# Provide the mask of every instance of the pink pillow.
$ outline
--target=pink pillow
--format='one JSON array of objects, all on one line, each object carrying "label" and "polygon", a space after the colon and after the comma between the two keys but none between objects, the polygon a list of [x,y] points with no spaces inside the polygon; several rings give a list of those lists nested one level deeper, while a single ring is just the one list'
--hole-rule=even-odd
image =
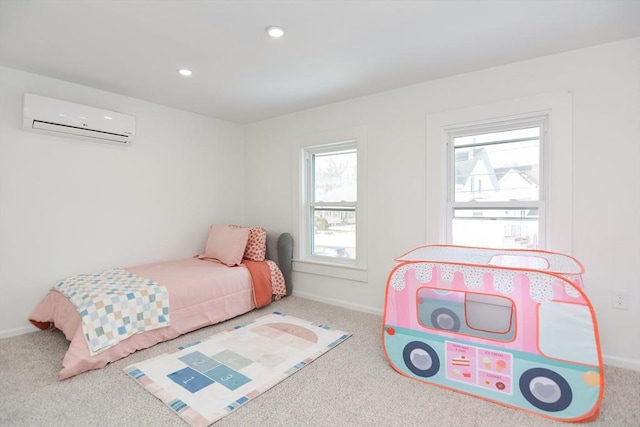
[{"label": "pink pillow", "polygon": [[[267,231],[265,227],[250,227],[248,239],[244,254],[244,258],[253,261],[265,261],[266,249]],[[241,226],[235,225],[229,225],[232,227],[241,228]]]},{"label": "pink pillow", "polygon": [[212,259],[217,260],[226,265],[231,266],[239,265],[242,261],[243,256],[247,243],[249,232],[249,228],[237,228],[221,225],[213,225],[211,226],[204,254],[199,257],[201,259]]}]

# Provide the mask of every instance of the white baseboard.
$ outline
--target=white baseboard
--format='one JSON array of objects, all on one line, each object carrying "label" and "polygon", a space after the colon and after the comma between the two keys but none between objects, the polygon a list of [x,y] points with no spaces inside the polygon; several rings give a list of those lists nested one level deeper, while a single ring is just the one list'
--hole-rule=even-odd
[{"label": "white baseboard", "polygon": [[353,310],[383,316],[383,310],[376,308],[358,304],[347,303],[343,301],[338,300],[329,298],[319,297],[315,295],[303,292],[295,291],[294,289],[292,295],[311,300],[345,308]]},{"label": "white baseboard", "polygon": [[34,326],[23,326],[25,327],[21,327],[2,331],[0,331],[0,339],[7,338],[33,332],[40,330]]},{"label": "white baseboard", "polygon": [[638,360],[607,355],[603,355],[603,363],[608,366],[612,366],[627,369],[636,371],[640,371],[640,361]]},{"label": "white baseboard", "polygon": [[[331,298],[319,297],[315,295],[303,292],[298,292],[294,290],[292,295],[319,302],[341,307],[353,310],[383,316],[383,310],[377,308],[356,304],[349,303]],[[603,355],[603,363],[608,366],[617,367],[636,371],[640,371],[640,361],[628,358],[624,358],[615,356]]]}]

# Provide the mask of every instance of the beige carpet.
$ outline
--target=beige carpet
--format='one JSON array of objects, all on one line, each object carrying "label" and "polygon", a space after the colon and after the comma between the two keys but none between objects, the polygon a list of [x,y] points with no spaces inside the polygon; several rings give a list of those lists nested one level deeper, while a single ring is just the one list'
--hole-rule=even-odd
[{"label": "beige carpet", "polygon": [[[163,403],[132,381],[122,370],[126,366],[164,353],[176,347],[211,335],[229,327],[229,323],[238,324],[257,318],[275,310],[317,323],[323,323],[353,333],[352,337],[305,368],[218,422],[215,426],[366,426],[536,426],[569,425],[552,421],[412,380],[397,374],[388,364],[381,348],[381,317],[349,310],[294,297],[288,298],[220,325],[212,326],[134,354],[103,369],[85,373],[62,382],[56,380],[67,344],[63,335],[56,331],[43,331],[0,340],[0,426],[186,426],[187,424],[165,407]],[[605,371],[605,394],[599,418],[588,426],[640,426],[640,372],[608,367]]]}]

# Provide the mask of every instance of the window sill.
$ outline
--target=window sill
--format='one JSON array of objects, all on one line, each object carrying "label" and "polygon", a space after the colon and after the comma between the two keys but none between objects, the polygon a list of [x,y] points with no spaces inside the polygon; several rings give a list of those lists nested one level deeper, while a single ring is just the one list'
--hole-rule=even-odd
[{"label": "window sill", "polygon": [[366,267],[346,265],[342,265],[331,263],[307,260],[295,259],[293,261],[293,271],[295,272],[319,275],[355,281],[364,282],[368,282],[368,275]]}]

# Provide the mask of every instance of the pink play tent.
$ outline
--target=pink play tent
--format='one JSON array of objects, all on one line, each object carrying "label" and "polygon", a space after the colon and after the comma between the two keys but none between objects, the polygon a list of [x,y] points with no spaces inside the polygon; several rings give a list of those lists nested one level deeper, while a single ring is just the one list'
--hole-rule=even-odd
[{"label": "pink play tent", "polygon": [[603,366],[596,319],[593,308],[583,289],[581,275],[584,270],[581,264],[570,256],[546,251],[494,249],[439,245],[418,247],[399,258],[387,281],[382,338],[384,350],[391,366],[401,374],[431,384],[447,388],[560,421],[587,421],[597,417],[604,390]]}]

